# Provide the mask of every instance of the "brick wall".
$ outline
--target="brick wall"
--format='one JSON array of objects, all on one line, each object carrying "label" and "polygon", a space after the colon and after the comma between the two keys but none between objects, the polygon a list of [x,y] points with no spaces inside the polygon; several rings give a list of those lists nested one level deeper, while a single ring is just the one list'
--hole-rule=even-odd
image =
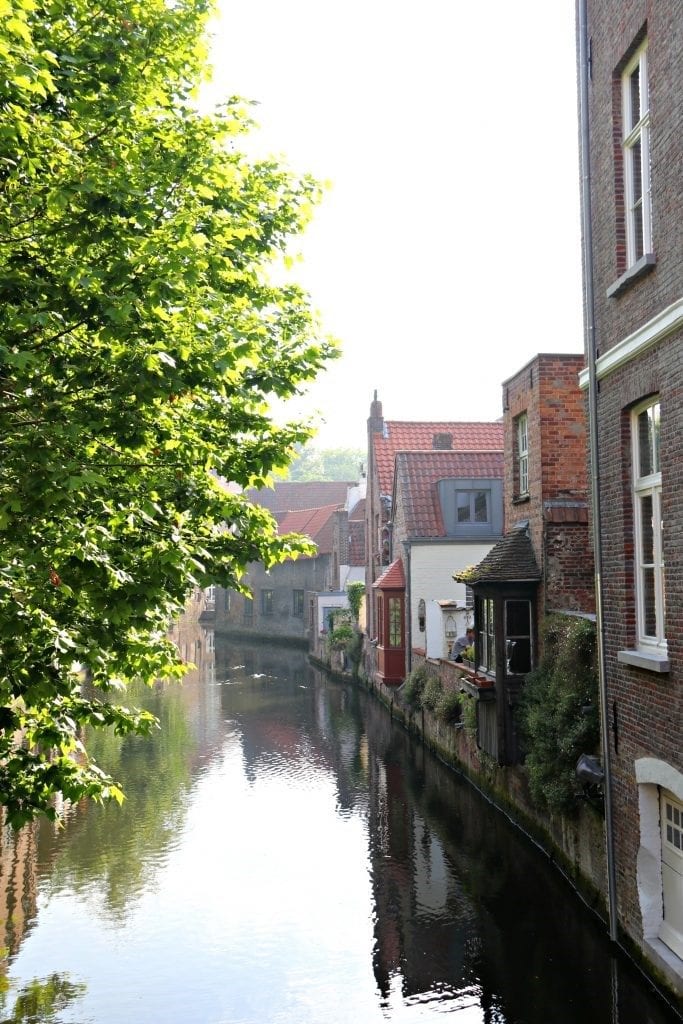
[{"label": "brick wall", "polygon": [[[505,474],[504,485],[505,529],[510,530],[516,522],[527,518],[533,547],[543,578],[538,594],[539,619],[549,610],[574,610],[591,613],[595,609],[592,559],[588,515],[589,492],[586,400],[578,385],[578,376],[585,363],[583,355],[540,354],[503,384],[505,436]],[[519,496],[517,436],[517,420],[525,412],[528,419],[529,484],[527,497]]]},{"label": "brick wall", "polygon": [[[681,226],[683,222],[683,107],[681,100],[681,54],[683,50],[683,19],[679,0],[595,0],[589,3],[589,34],[591,41],[592,77],[589,92],[597,344],[601,354],[681,296]],[[608,298],[606,292],[624,270],[623,199],[623,170],[621,166],[621,103],[620,78],[622,67],[646,29],[648,38],[653,245],[657,260],[655,268],[616,298]]]},{"label": "brick wall", "polygon": [[[643,939],[637,864],[640,845],[639,793],[633,762],[642,757],[656,758],[682,774],[683,679],[681,669],[683,613],[683,577],[681,567],[683,452],[683,333],[679,328],[599,381],[598,411],[605,661],[610,718],[616,713],[618,746],[611,734],[618,908],[621,924],[639,945]],[[603,355],[683,297],[683,104],[681,100],[681,54],[683,50],[683,19],[679,0],[591,0],[589,7],[592,71],[589,93],[597,349]],[[618,652],[636,647],[636,614],[630,409],[651,394],[659,394],[661,405],[662,508],[666,589],[666,633],[671,671],[663,674],[623,665],[617,659]],[[648,65],[653,247],[657,265],[614,295],[606,293],[625,268],[621,126],[621,70],[646,33],[648,41]],[[683,987],[683,962],[674,969]]]}]

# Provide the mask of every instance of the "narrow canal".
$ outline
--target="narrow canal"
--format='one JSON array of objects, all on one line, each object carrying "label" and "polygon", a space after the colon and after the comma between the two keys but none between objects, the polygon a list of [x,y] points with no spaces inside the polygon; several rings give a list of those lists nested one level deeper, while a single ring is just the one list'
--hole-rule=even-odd
[{"label": "narrow canal", "polygon": [[605,935],[541,855],[467,784],[413,743],[368,694],[320,675],[299,650],[234,643],[187,624],[178,633],[182,652],[200,665],[182,687],[159,687],[144,697],[163,725],[153,740],[99,738],[97,754],[123,782],[129,798],[122,808],[71,807],[59,832],[46,823],[3,838],[0,883],[7,960],[0,995],[0,1024],[157,1024],[361,1024],[438,1021],[448,1014],[463,1024],[666,1024],[679,1021],[627,962],[611,957]]}]

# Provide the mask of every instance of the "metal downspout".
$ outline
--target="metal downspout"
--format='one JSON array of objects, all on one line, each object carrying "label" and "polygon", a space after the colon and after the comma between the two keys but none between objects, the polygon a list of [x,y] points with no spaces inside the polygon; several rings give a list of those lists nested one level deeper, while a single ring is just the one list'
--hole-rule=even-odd
[{"label": "metal downspout", "polygon": [[411,593],[411,542],[407,540],[402,542],[405,554],[406,562],[406,614],[405,618],[406,624],[406,679],[412,669],[412,616]]},{"label": "metal downspout", "polygon": [[605,671],[602,575],[601,515],[599,485],[598,408],[596,357],[593,246],[592,230],[589,109],[588,105],[590,66],[587,12],[587,0],[577,0],[578,38],[578,59],[580,136],[581,148],[581,215],[583,239],[584,273],[584,332],[589,374],[589,420],[593,537],[595,568],[595,581],[601,735],[603,758],[609,923],[609,936],[616,943],[618,936],[618,924],[613,819],[609,714]]}]

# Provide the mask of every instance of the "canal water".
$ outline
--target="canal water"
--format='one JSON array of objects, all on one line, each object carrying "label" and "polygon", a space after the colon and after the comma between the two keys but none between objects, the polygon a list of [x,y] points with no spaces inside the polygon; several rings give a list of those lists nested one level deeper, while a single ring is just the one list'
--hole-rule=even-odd
[{"label": "canal water", "polygon": [[188,622],[176,634],[183,655],[199,665],[182,687],[162,685],[142,695],[163,726],[153,739],[96,737],[97,755],[123,782],[128,797],[122,808],[73,807],[60,831],[45,823],[2,838],[0,895],[7,959],[0,985],[0,1024],[163,1024],[384,1024],[440,1021],[449,1016],[460,1024],[666,1024],[679,1020],[626,961],[612,956],[603,931],[544,858],[468,784],[409,739],[370,695],[313,670],[300,650],[238,643],[209,634]]}]

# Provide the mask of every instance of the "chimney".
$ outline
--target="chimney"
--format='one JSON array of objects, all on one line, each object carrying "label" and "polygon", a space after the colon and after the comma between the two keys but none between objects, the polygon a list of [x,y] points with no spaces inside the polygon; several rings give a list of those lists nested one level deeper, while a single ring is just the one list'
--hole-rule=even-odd
[{"label": "chimney", "polygon": [[438,433],[433,435],[432,446],[434,450],[453,450],[453,435],[450,433]]},{"label": "chimney", "polygon": [[383,433],[384,424],[382,404],[377,397],[377,390],[375,390],[373,400],[370,409],[370,416],[367,422],[369,434],[374,433]]}]

